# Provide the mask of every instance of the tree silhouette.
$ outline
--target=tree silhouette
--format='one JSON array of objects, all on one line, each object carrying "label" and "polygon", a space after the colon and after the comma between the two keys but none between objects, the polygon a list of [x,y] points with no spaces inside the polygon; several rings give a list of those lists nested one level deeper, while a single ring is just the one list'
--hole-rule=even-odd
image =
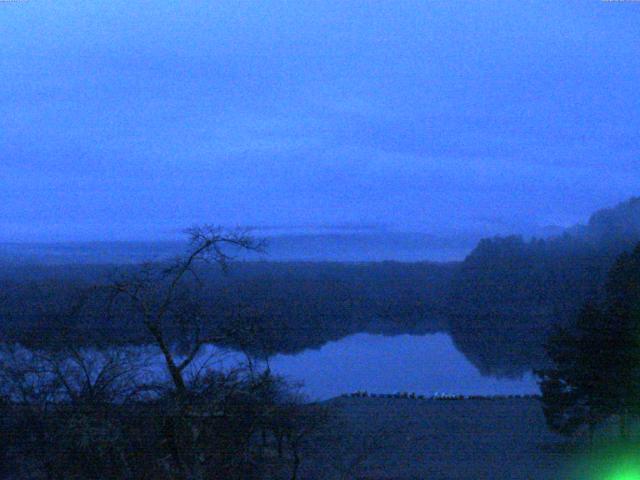
[{"label": "tree silhouette", "polygon": [[626,420],[629,415],[637,415],[640,411],[637,400],[640,394],[640,244],[632,253],[620,255],[609,273],[603,305],[599,306],[592,302],[586,304],[582,309],[573,328],[559,328],[550,337],[545,349],[552,366],[536,372],[540,378],[544,414],[550,429],[569,436],[586,425],[592,435],[597,424],[614,415],[620,418],[620,434],[625,439],[627,435]]}]

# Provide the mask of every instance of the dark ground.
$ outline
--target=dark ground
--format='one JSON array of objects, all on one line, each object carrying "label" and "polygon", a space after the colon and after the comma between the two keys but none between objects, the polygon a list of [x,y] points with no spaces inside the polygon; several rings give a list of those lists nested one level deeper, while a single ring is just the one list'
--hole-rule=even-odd
[{"label": "dark ground", "polygon": [[322,452],[312,459],[308,458],[301,478],[334,478],[403,480],[414,479],[443,480],[528,480],[567,479],[563,472],[569,456],[560,452],[563,439],[547,431],[539,400],[535,399],[459,400],[424,400],[368,398],[339,398],[326,402],[337,410],[342,426],[332,433],[335,447]]}]

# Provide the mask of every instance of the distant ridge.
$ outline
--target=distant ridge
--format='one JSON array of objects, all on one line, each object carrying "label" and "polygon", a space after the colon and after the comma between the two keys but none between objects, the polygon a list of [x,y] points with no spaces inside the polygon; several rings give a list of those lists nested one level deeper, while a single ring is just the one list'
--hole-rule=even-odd
[{"label": "distant ridge", "polygon": [[[265,254],[240,255],[239,260],[290,261],[323,261],[346,262],[390,261],[414,262],[419,261],[445,261],[462,260],[478,240],[477,236],[468,235],[455,238],[444,237],[423,233],[399,232],[372,232],[332,233],[311,233],[279,234],[266,237],[267,247]],[[127,264],[171,258],[183,252],[186,244],[180,241],[128,242],[121,241],[113,242],[28,243],[0,243],[0,260],[12,263],[47,264]]]},{"label": "distant ridge", "polygon": [[593,242],[597,242],[605,240],[629,240],[636,241],[640,240],[640,197],[633,197],[628,200],[620,203],[610,208],[602,209],[591,215],[587,224],[575,226],[567,231],[568,234],[587,241]]},{"label": "distant ridge", "polygon": [[[332,231],[322,232],[272,233],[266,237],[268,244],[267,254],[243,256],[241,260],[292,261],[331,261],[342,262],[395,261],[411,262],[422,261],[442,262],[461,261],[470,253],[484,246],[479,234],[440,235],[412,232],[385,231],[363,229],[356,231]],[[40,264],[53,265],[76,264],[127,264],[166,259],[180,254],[185,249],[185,243],[180,241],[85,241],[79,242],[31,243],[0,242],[0,261],[13,264]],[[600,210],[591,215],[586,224],[565,228],[553,225],[536,228],[525,235],[513,235],[527,240],[542,239],[551,242],[570,242],[573,249],[576,241],[590,245],[640,239],[640,197],[634,197],[613,207]]]}]

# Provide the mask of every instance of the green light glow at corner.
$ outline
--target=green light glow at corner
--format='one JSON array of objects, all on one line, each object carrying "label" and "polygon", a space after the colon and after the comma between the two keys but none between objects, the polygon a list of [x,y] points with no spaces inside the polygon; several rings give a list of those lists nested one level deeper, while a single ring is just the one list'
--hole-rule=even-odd
[{"label": "green light glow at corner", "polygon": [[618,451],[616,456],[615,452],[610,452],[610,455],[601,466],[601,471],[605,474],[598,477],[598,480],[640,480],[640,459],[637,454],[633,455],[628,452],[622,452]]},{"label": "green light glow at corner", "polygon": [[598,451],[575,458],[565,475],[558,477],[563,480],[640,480],[640,444],[630,445],[616,445],[614,444],[598,449]]},{"label": "green light glow at corner", "polygon": [[640,469],[637,464],[630,465],[629,463],[625,465],[621,465],[619,468],[615,468],[613,472],[602,480],[640,480]]}]

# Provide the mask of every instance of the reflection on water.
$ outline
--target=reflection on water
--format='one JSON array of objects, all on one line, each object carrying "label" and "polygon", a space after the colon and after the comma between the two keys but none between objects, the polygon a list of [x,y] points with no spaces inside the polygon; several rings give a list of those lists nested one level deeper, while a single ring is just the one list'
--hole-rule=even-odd
[{"label": "reflection on water", "polygon": [[[307,350],[294,355],[277,355],[269,359],[269,366],[274,373],[282,375],[292,382],[302,383],[302,393],[312,400],[321,400],[357,391],[376,393],[413,392],[430,396],[434,394],[491,395],[522,394],[539,393],[535,379],[529,374],[520,379],[500,379],[483,376],[456,348],[448,334],[408,335],[386,336],[373,334],[359,333],[328,343],[316,350]],[[98,376],[101,366],[119,356],[127,369],[131,367],[137,382],[150,383],[168,380],[162,355],[152,346],[102,352],[88,349],[85,366]],[[248,362],[244,354],[226,350],[210,345],[204,348],[187,370],[188,376],[198,375],[211,368],[227,370]],[[13,360],[29,362],[40,358],[28,350],[20,349],[13,353]],[[73,360],[68,358],[69,368],[73,367]]]},{"label": "reflection on water", "polygon": [[[529,374],[520,379],[500,379],[483,376],[455,347],[447,334],[385,336],[366,334],[355,334],[335,342],[328,343],[317,350],[308,350],[295,355],[276,355],[269,360],[272,371],[285,376],[290,380],[303,382],[303,392],[312,399],[327,399],[345,393],[363,390],[373,393],[392,393],[405,391],[423,394],[445,393],[469,395],[522,394],[539,393],[534,377]],[[228,357],[224,363],[228,365],[232,357]]]}]

